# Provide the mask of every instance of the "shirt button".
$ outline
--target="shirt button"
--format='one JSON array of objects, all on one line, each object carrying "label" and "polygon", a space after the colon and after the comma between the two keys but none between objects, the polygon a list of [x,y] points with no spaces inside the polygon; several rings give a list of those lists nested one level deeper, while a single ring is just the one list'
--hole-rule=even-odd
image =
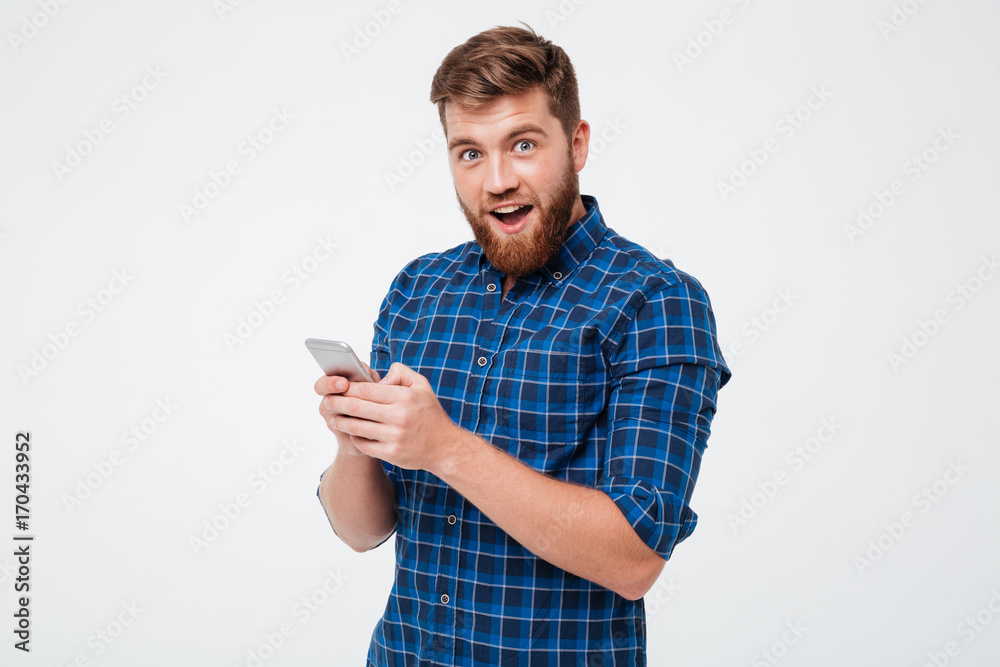
[{"label": "shirt button", "polygon": [[495,283],[491,283],[487,285],[487,291],[493,293],[491,292],[495,292],[497,288]]},{"label": "shirt button", "polygon": [[478,358],[477,362],[480,367],[484,367],[488,362],[487,358],[484,356],[482,356]]},{"label": "shirt button", "polygon": [[446,605],[450,602],[450,597],[446,594],[442,594],[440,598],[441,603]]},{"label": "shirt button", "polygon": [[557,280],[560,280],[562,277],[562,273],[557,271],[553,273],[553,278]]},{"label": "shirt button", "polygon": [[453,514],[447,517],[447,521],[450,525],[454,525],[457,521],[457,517]]}]

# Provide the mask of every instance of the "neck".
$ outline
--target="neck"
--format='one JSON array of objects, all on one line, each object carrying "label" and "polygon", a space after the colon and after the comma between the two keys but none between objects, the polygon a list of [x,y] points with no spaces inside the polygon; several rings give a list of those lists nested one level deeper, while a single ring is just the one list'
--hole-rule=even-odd
[{"label": "neck", "polygon": [[515,276],[505,275],[502,280],[501,285],[501,298],[503,299],[511,287],[516,283],[517,277]]},{"label": "neck", "polygon": [[577,196],[574,206],[567,225],[567,229],[584,217],[587,211],[585,205],[583,204],[582,197]]}]

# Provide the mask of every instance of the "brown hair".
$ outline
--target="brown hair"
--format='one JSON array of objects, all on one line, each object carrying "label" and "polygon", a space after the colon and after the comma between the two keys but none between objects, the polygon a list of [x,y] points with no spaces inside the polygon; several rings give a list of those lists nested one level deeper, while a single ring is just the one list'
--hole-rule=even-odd
[{"label": "brown hair", "polygon": [[537,86],[543,87],[547,93],[550,111],[561,123],[567,136],[571,138],[580,119],[579,94],[574,70],[569,58],[562,48],[541,37],[525,24],[525,28],[513,27],[497,27],[480,33],[452,50],[443,60],[432,81],[430,101],[438,105],[440,120],[446,131],[445,106],[447,102],[474,107],[486,104],[504,95],[521,93]]}]

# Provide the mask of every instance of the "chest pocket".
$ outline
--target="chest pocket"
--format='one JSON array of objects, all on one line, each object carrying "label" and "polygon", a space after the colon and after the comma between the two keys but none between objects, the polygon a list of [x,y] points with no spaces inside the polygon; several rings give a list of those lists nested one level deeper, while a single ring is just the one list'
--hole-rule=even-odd
[{"label": "chest pocket", "polygon": [[511,439],[511,453],[537,470],[548,472],[563,469],[574,455],[603,411],[607,389],[606,370],[598,365],[599,353],[570,344],[550,341],[530,342],[503,352],[503,372],[498,392],[501,401],[502,415],[499,421],[500,430]]}]

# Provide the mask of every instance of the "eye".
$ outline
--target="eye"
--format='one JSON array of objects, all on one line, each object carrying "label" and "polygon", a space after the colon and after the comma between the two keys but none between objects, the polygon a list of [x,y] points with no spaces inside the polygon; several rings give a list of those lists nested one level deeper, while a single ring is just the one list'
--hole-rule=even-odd
[{"label": "eye", "polygon": [[460,154],[459,159],[463,161],[473,161],[478,159],[481,157],[481,153],[475,149],[468,149]]},{"label": "eye", "polygon": [[521,152],[526,152],[535,146],[532,141],[526,140],[521,140],[516,143],[515,146],[516,151]]}]

